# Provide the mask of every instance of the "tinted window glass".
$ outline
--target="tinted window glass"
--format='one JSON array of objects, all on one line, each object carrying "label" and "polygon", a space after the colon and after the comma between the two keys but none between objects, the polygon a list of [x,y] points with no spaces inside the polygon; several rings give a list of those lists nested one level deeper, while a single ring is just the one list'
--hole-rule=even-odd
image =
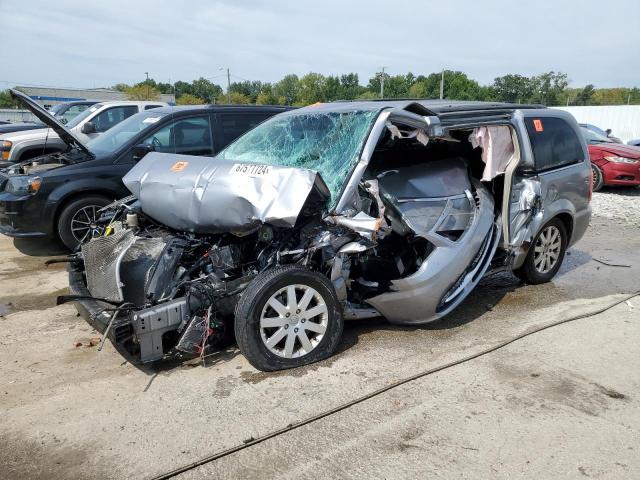
[{"label": "tinted window glass", "polygon": [[121,107],[115,107],[107,109],[94,117],[91,121],[95,126],[97,132],[104,132],[108,130],[130,116],[138,112],[138,106],[123,106]]},{"label": "tinted window glass", "polygon": [[247,114],[231,113],[229,114],[220,114],[220,119],[219,123],[222,131],[222,144],[219,148],[223,148],[240,136],[253,128],[271,116],[267,114]]},{"label": "tinted window glass", "polygon": [[203,116],[178,120],[170,123],[145,139],[143,143],[154,146],[156,152],[175,153],[199,155],[213,154],[213,148],[210,125],[208,116]]},{"label": "tinted window glass", "polygon": [[63,111],[61,118],[66,122],[68,122],[87,109],[90,105],[84,105],[73,105],[68,108],[64,113]]},{"label": "tinted window glass", "polygon": [[584,160],[584,154],[579,140],[574,131],[568,123],[562,119],[550,117],[542,117],[538,118],[525,118],[526,129],[527,128],[533,151],[535,163],[537,170],[544,170],[564,166]]}]

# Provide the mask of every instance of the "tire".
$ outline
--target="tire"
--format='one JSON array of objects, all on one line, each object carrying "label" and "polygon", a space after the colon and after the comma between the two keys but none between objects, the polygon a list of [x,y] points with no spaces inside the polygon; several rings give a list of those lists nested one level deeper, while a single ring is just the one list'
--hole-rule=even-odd
[{"label": "tire", "polygon": [[592,164],[591,166],[592,172],[593,177],[592,178],[593,183],[592,186],[592,191],[596,192],[602,189],[604,185],[604,178],[602,170],[596,165]]},{"label": "tire", "polygon": [[[542,227],[533,241],[523,265],[518,269],[514,270],[514,274],[524,282],[530,284],[540,284],[548,282],[556,275],[563,261],[567,246],[567,237],[566,228],[563,222],[559,218],[554,218]],[[551,248],[556,242],[556,234],[560,242],[557,248]],[[546,261],[555,261],[550,268]],[[553,259],[553,252],[558,256]],[[547,260],[541,259],[546,256]]]},{"label": "tire", "polygon": [[[91,211],[95,217],[95,211],[111,203],[111,200],[105,197],[96,195],[88,195],[72,200],[69,204],[64,207],[59,216],[57,224],[57,229],[58,235],[66,247],[73,251],[80,245],[82,238],[80,238],[81,228],[87,220],[91,221]],[[96,231],[92,229],[90,224],[88,224],[88,233],[84,237],[86,242]],[[83,215],[83,210],[88,216]]]},{"label": "tire", "polygon": [[[236,308],[235,323],[235,335],[240,350],[254,368],[264,371],[272,371],[297,367],[322,360],[332,355],[339,344],[343,329],[343,319],[340,304],[331,283],[324,275],[296,265],[287,265],[268,270],[258,275],[243,292]],[[288,302],[292,286],[296,298],[293,303]],[[311,315],[308,319],[303,316],[305,312]],[[270,305],[276,305],[277,310]]]}]

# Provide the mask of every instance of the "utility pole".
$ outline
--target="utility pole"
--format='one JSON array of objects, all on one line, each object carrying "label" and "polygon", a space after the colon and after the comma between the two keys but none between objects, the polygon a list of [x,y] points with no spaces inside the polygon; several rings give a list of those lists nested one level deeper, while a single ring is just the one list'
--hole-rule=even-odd
[{"label": "utility pole", "polygon": [[630,91],[628,94],[627,105],[630,105],[631,93]]},{"label": "utility pole", "polygon": [[230,83],[230,72],[228,67],[227,70],[227,78],[228,82],[227,89],[227,94],[228,104],[231,104],[231,100]]},{"label": "utility pole", "polygon": [[440,91],[440,99],[442,100],[444,97],[444,67],[441,74]]},{"label": "utility pole", "polygon": [[145,72],[146,78],[146,99],[149,100],[149,73],[147,72]]},{"label": "utility pole", "polygon": [[385,68],[388,68],[384,66],[381,67],[381,75],[380,96],[381,99],[384,98],[384,90],[385,72]]}]

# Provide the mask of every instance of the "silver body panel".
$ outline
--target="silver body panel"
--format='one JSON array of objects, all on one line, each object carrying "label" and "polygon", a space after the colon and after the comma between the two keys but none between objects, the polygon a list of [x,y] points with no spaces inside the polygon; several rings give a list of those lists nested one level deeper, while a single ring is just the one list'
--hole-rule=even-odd
[{"label": "silver body panel", "polygon": [[316,172],[304,169],[231,162],[214,158],[156,153],[149,153],[123,179],[124,184],[140,200],[142,211],[155,220],[177,230],[199,233],[217,233],[232,232],[238,234],[253,232],[264,223],[282,227],[293,227],[302,208],[313,189],[322,198],[328,198],[328,189]]}]

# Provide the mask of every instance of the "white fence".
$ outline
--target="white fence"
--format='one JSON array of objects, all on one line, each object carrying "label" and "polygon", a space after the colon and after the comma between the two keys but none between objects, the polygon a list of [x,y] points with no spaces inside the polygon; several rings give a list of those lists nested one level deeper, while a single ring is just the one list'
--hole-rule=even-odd
[{"label": "white fence", "polygon": [[37,121],[37,119],[29,110],[13,109],[0,109],[0,121],[8,121],[14,123],[18,122],[22,122]]},{"label": "white fence", "polygon": [[572,114],[579,123],[587,123],[592,124],[604,130],[611,128],[613,135],[619,138],[625,142],[635,139],[640,139],[640,105],[616,105],[614,106],[583,106],[555,107]]}]

